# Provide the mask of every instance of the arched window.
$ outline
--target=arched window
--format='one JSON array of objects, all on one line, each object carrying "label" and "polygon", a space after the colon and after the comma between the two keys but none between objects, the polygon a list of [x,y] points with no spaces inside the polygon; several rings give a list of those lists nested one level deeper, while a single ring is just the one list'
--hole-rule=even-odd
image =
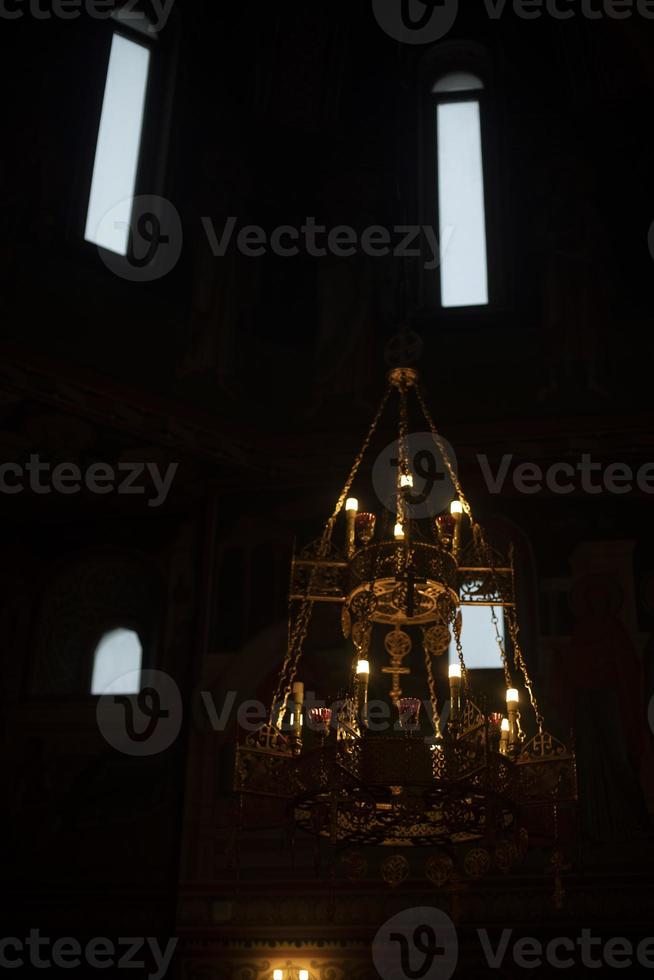
[{"label": "arched window", "polygon": [[437,197],[438,228],[441,251],[440,260],[440,303],[443,308],[484,306],[489,304],[488,260],[486,218],[486,201],[481,124],[483,81],[473,73],[452,70],[438,78],[431,90],[432,103],[435,110],[437,179],[434,191]]},{"label": "arched window", "polygon": [[142,646],[138,635],[133,629],[117,628],[104,634],[96,647],[94,654],[91,687],[91,695],[118,694],[134,694],[141,690]]},{"label": "arched window", "polygon": [[479,77],[471,73],[465,72],[448,72],[437,81],[432,90],[434,94],[457,93],[469,91],[478,91],[484,88],[483,83]]}]

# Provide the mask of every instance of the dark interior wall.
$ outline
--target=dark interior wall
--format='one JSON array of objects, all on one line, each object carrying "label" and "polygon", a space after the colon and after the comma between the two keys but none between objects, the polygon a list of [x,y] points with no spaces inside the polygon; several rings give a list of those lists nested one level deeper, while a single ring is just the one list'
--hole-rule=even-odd
[{"label": "dark interior wall", "polygon": [[[386,346],[405,317],[422,338],[421,368],[438,422],[458,452],[462,478],[482,518],[521,537],[532,576],[529,636],[569,640],[577,621],[564,584],[549,607],[542,580],[572,580],[570,560],[584,542],[627,541],[635,545],[629,599],[638,614],[635,641],[645,647],[644,691],[651,695],[651,511],[649,494],[520,493],[509,478],[503,495],[489,496],[479,456],[496,471],[504,455],[544,467],[590,454],[604,466],[623,461],[635,469],[653,460],[650,410],[652,271],[648,234],[654,215],[651,125],[654,25],[642,20],[522,20],[510,12],[493,21],[481,5],[467,5],[447,39],[450,53],[480,45],[488,68],[500,296],[492,309],[444,315],[426,304],[420,263],[383,258],[245,257],[232,247],[222,259],[212,256],[202,222],[299,226],[311,215],[322,225],[389,226],[423,221],[419,130],[426,51],[398,44],[379,30],[368,2],[245,6],[179,1],[159,41],[152,113],[147,120],[144,189],[167,200],[181,218],[182,248],[173,270],[155,282],[128,281],[108,269],[81,235],[110,38],[106,21],[22,18],[2,24],[5,117],[1,165],[0,313],[0,435],[3,460],[23,463],[32,452],[51,462],[178,464],[171,495],[161,508],[149,508],[148,497],[0,495],[5,584],[0,605],[4,754],[11,806],[4,811],[6,863],[23,921],[49,920],[65,931],[67,914],[89,927],[120,930],[139,909],[141,929],[171,930],[177,901],[180,854],[184,873],[211,876],[193,820],[183,823],[183,794],[205,807],[197,819],[208,836],[222,804],[193,788],[213,773],[212,743],[203,756],[187,729],[199,683],[237,665],[239,651],[283,619],[286,566],[294,533],[309,541],[327,514],[383,385]],[[153,665],[174,677],[184,704],[182,735],[169,750],[146,760],[121,756],[99,735],[94,704],[81,684],[94,626],[112,602],[148,634]],[[35,686],[40,657],[51,666],[62,649],[62,665],[77,649],[76,688]],[[278,634],[255,649],[253,687],[266,696],[280,643]],[[547,650],[533,653],[552,703],[560,695]],[[56,913],[60,889],[74,892],[69,906]],[[395,436],[384,426],[379,447]]]},{"label": "dark interior wall", "polygon": [[[339,349],[352,331],[379,351],[403,312],[400,262],[276,257],[248,258],[230,253],[223,262],[208,256],[201,217],[211,217],[219,231],[229,216],[270,229],[282,224],[300,225],[310,215],[327,224],[392,226],[420,219],[426,203],[419,184],[418,92],[425,49],[395,43],[376,26],[368,3],[310,9],[300,4],[266,9],[255,17],[224,5],[177,5],[154,54],[166,69],[155,76],[146,131],[148,192],[161,194],[179,211],[183,227],[183,253],[172,272],[153,284],[118,281],[80,240],[110,36],[109,23],[92,19],[8,22],[13,58],[7,60],[8,113],[4,187],[8,253],[3,269],[4,334],[8,340],[38,343],[40,349],[191,403],[215,407],[221,396],[210,377],[233,375],[229,389],[237,400],[246,374],[256,372],[263,401],[271,391],[271,375],[286,377],[290,354],[325,385],[340,367]],[[510,417],[519,408],[531,416],[559,410],[538,393],[562,383],[573,406],[584,412],[644,406],[646,374],[633,384],[634,361],[646,365],[650,341],[643,329],[651,296],[648,243],[651,151],[643,132],[653,82],[645,51],[648,21],[523,20],[511,13],[492,21],[483,8],[462,10],[446,44],[473,41],[486,50],[493,128],[493,195],[498,198],[502,295],[495,309],[471,315],[430,315],[415,292],[415,268],[405,306],[419,318],[444,415]],[[590,268],[568,278],[556,267],[555,252],[587,250]],[[371,284],[363,309],[353,301],[353,271]],[[462,333],[466,339],[465,371],[439,372],[439,365],[460,357]],[[284,426],[308,423],[296,403]],[[589,371],[599,391],[578,391]],[[324,290],[342,292],[340,307],[328,303]],[[265,361],[265,371],[249,363],[252,351]],[[373,384],[373,373],[361,367],[366,387]]]}]

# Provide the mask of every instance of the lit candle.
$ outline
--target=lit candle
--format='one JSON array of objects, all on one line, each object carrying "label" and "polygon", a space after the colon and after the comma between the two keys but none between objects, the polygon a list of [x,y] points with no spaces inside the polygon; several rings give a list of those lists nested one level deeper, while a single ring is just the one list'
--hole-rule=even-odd
[{"label": "lit candle", "polygon": [[508,755],[510,724],[508,718],[502,718],[501,725],[500,753],[504,755]]},{"label": "lit candle", "polygon": [[346,515],[346,547],[347,557],[350,558],[353,556],[355,549],[355,530],[356,520],[359,504],[357,498],[348,498],[345,505]]},{"label": "lit candle", "polygon": [[309,974],[308,970],[304,969],[303,969],[299,971],[299,980],[309,980]]},{"label": "lit candle", "polygon": [[462,670],[460,664],[454,663],[449,666],[450,705],[450,716],[453,723],[458,722],[460,713],[460,696],[462,676]]},{"label": "lit candle", "polygon": [[293,714],[291,723],[293,727],[294,736],[299,740],[301,736],[303,704],[304,698],[304,684],[301,682],[294,682],[292,688],[292,693],[295,709]]},{"label": "lit candle", "polygon": [[451,515],[454,519],[454,525],[452,547],[452,552],[455,559],[458,559],[460,548],[461,530],[461,526],[463,511],[463,507],[461,501],[457,499],[453,501],[450,506],[450,511]]},{"label": "lit candle", "polygon": [[403,524],[398,522],[395,526],[394,531],[395,540],[402,541],[405,539],[405,534]]},{"label": "lit candle", "polygon": [[519,692],[515,689],[511,688],[507,690],[506,696],[508,717],[509,726],[508,747],[511,753],[515,751],[518,741],[517,722],[519,699]]},{"label": "lit candle", "polygon": [[283,970],[279,969],[275,969],[273,972],[273,980],[283,980]]},{"label": "lit candle", "polygon": [[370,666],[369,661],[363,659],[358,661],[356,672],[356,684],[357,706],[359,719],[365,726],[366,720]]},{"label": "lit candle", "polygon": [[[405,537],[404,530],[404,526],[407,516],[408,511],[406,497],[407,493],[413,486],[413,477],[408,473],[400,473],[398,482],[397,503],[397,516],[398,524],[403,528],[402,539]],[[395,537],[399,539],[397,533]]]}]

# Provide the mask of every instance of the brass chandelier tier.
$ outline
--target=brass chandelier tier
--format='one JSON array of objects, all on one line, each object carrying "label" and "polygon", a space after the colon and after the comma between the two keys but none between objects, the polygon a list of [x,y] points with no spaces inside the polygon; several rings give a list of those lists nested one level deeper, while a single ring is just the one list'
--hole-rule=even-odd
[{"label": "brass chandelier tier", "polygon": [[[243,797],[258,796],[285,801],[286,817],[298,827],[338,845],[435,846],[451,850],[457,845],[474,844],[474,874],[496,868],[505,872],[526,851],[528,838],[556,843],[563,813],[576,802],[575,754],[547,732],[518,638],[513,551],[504,557],[490,547],[482,528],[476,522],[441,437],[432,421],[415,369],[399,367],[390,373],[388,387],[358,456],[320,538],[293,559],[289,600],[289,640],[266,725],[237,747],[235,789]],[[297,678],[314,606],[332,603],[340,613],[343,634],[352,644],[352,655],[342,666],[348,694],[332,707],[306,704],[304,686]],[[398,464],[395,509],[378,520],[375,514],[360,511],[358,501],[350,495],[366,453],[392,394],[399,400]],[[414,519],[411,504],[414,481],[409,454],[409,409],[414,397],[457,494],[448,510],[432,519]],[[473,693],[463,650],[462,607],[490,606],[506,684],[506,701],[500,712],[481,694]],[[390,699],[399,715],[391,733],[377,734],[370,723],[368,697],[370,675],[390,677]],[[410,675],[409,656],[420,636],[424,663],[424,703],[429,705],[429,733],[419,726],[421,699],[405,696],[401,686]],[[530,705],[535,731],[529,740],[522,728],[521,701]],[[374,663],[382,634],[387,661]],[[346,518],[340,544],[335,538],[341,514]],[[449,703],[439,704],[439,685],[449,692]],[[451,645],[456,649],[458,661],[446,666]],[[505,620],[507,643],[500,628],[498,614]]]}]

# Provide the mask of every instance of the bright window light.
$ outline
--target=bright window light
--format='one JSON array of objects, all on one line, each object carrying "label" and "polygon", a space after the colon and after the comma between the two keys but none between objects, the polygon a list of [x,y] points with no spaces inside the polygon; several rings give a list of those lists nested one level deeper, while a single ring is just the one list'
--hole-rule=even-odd
[{"label": "bright window light", "polygon": [[[490,669],[503,668],[502,660],[492,619],[491,607],[485,606],[461,605],[462,623],[461,640],[465,663],[469,669]],[[502,607],[495,607],[499,633],[503,644],[505,639],[504,617]],[[458,654],[454,640],[450,644],[448,662],[458,664]]]},{"label": "bright window light", "polygon": [[121,255],[127,255],[132,207],[139,158],[150,57],[149,49],[116,33],[113,37],[106,81],[85,232],[85,240]]},{"label": "bright window light", "polygon": [[441,298],[443,308],[488,305],[488,284],[485,212],[479,100],[440,103],[437,107],[438,184],[441,254]]},{"label": "bright window light", "polygon": [[140,690],[142,655],[142,648],[137,632],[120,628],[106,633],[100,641],[95,651],[92,676],[91,691],[92,695],[115,694],[137,694]]}]

